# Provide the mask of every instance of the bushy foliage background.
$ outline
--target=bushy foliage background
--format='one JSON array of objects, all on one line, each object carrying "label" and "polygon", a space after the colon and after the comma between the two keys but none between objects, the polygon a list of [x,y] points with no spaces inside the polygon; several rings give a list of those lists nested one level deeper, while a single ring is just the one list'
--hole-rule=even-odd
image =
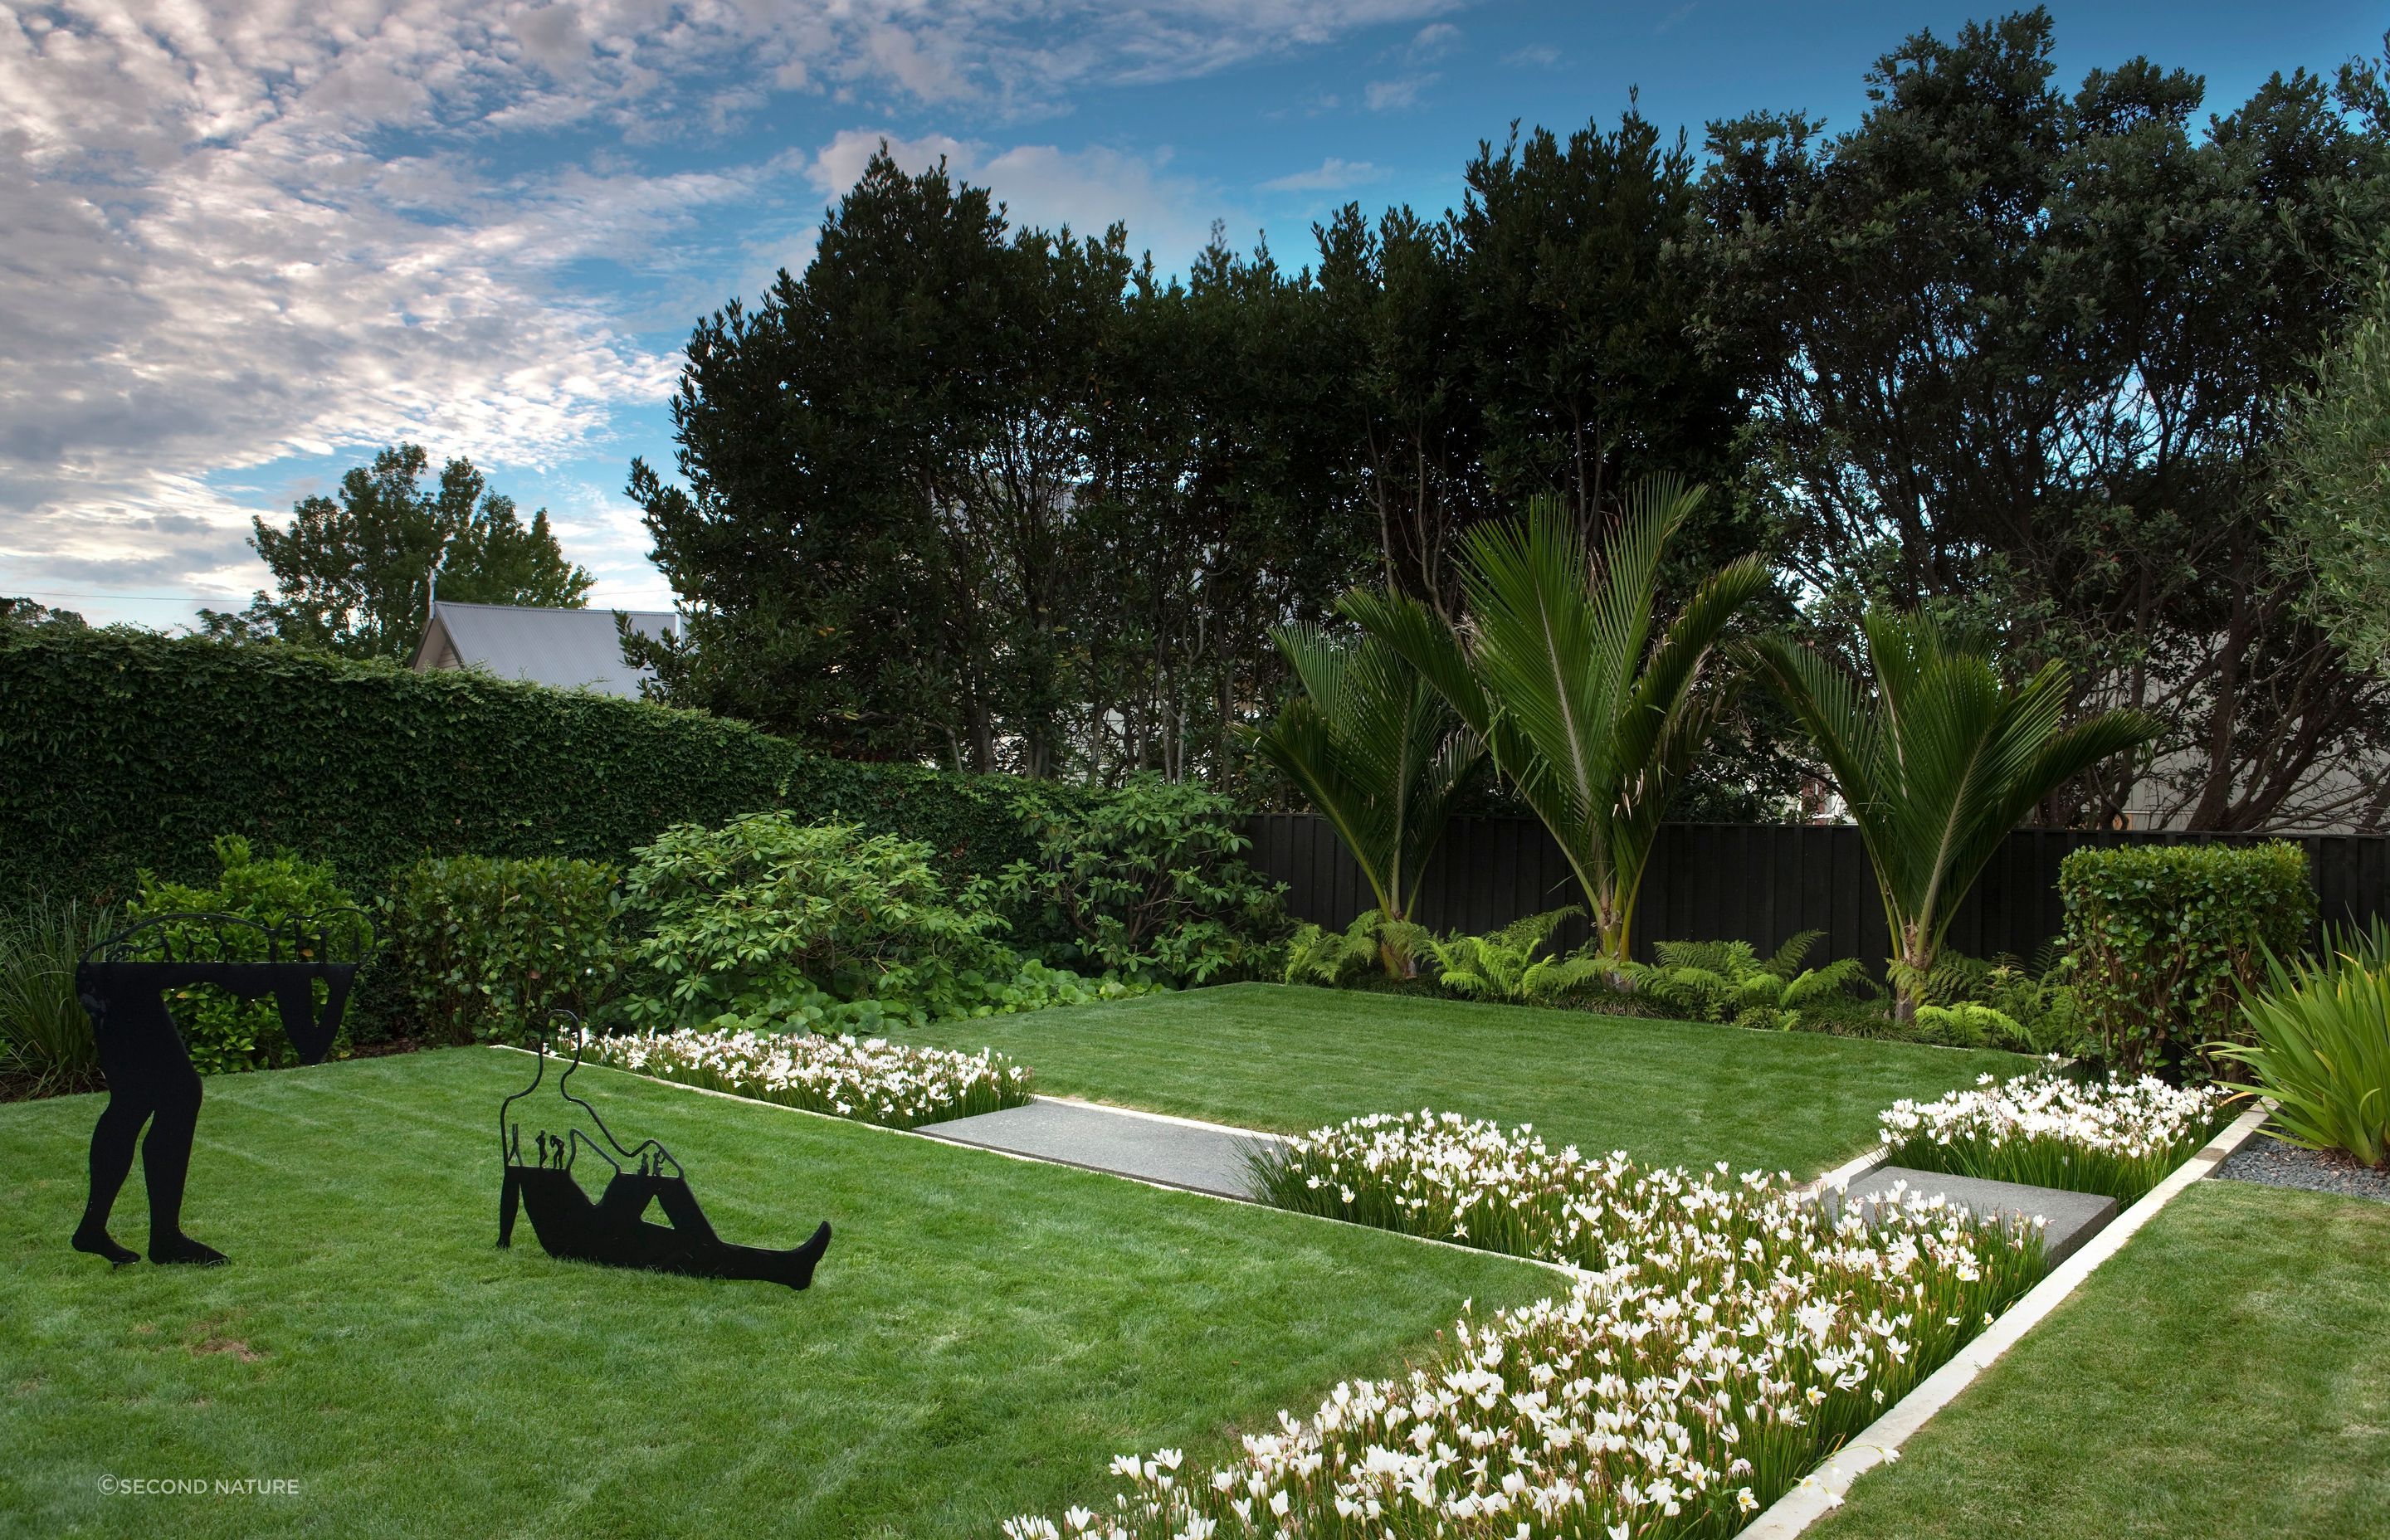
[{"label": "bushy foliage background", "polygon": [[424,674],[292,648],[65,627],[4,627],[0,641],[0,907],[20,909],[35,892],[86,899],[130,896],[144,867],[169,880],[211,881],[216,836],[239,833],[260,851],[289,848],[327,862],[355,892],[381,892],[400,870],[427,856],[566,857],[620,863],[675,824],[717,825],[739,814],[786,806],[808,821],[833,818],[924,841],[947,877],[990,875],[1039,851],[1015,810],[1025,796],[1069,803],[1073,789],[898,765],[836,761],[739,724],[649,704],[453,672]]}]

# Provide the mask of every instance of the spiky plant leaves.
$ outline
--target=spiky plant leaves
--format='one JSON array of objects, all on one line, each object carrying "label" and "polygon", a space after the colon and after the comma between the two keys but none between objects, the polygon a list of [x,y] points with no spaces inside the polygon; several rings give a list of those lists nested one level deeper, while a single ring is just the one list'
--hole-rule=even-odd
[{"label": "spiky plant leaves", "polygon": [[[1484,747],[1439,691],[1392,646],[1373,637],[1338,638],[1314,626],[1297,624],[1272,633],[1303,687],[1272,722],[1248,735],[1256,751],[1297,787],[1337,832],[1369,884],[1378,913],[1397,925],[1408,922],[1425,867],[1444,832],[1455,803],[1486,763]],[[1380,959],[1391,976],[1410,972],[1413,951],[1397,930],[1380,936]]]},{"label": "spiky plant leaves", "polygon": [[2014,687],[2002,682],[1983,640],[1946,632],[1929,618],[1878,608],[1862,623],[1873,680],[1866,682],[1807,648],[1779,636],[1764,638],[1753,650],[1762,671],[1801,720],[1832,775],[1870,856],[1891,931],[1890,976],[1897,993],[1895,1014],[1911,1020],[1958,905],[2009,834],[2049,792],[2099,763],[2156,737],[2162,725],[2143,713],[2110,711],[2062,728],[2071,679],[2064,666],[2052,661]]},{"label": "spiky plant leaves", "polygon": [[1732,616],[1769,585],[1770,574],[1754,556],[1730,564],[1707,579],[1664,631],[1656,625],[1654,601],[1667,541],[1703,502],[1703,490],[1665,476],[1638,482],[1625,496],[1617,533],[1596,556],[1572,516],[1555,500],[1538,500],[1521,522],[1482,525],[1464,541],[1460,557],[1468,616],[1458,633],[1418,601],[1384,594],[1349,595],[1341,606],[1345,615],[1400,652],[1486,743],[1496,764],[1550,830],[1591,905],[1599,951],[1614,976],[1625,977],[1643,873],[1666,809],[1733,695],[1734,681],[1704,688],[1704,675]]}]

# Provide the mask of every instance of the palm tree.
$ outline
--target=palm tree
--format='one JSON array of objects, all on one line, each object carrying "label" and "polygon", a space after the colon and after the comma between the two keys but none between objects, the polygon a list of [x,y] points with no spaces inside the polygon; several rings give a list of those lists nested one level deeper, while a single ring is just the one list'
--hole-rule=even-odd
[{"label": "palm tree", "polygon": [[1754,648],[1762,671],[1795,712],[1828,764],[1873,865],[1891,935],[1891,972],[1898,1020],[1909,1020],[1957,907],[2008,834],[2052,790],[2106,759],[2156,737],[2163,725],[2138,712],[2107,712],[2061,729],[2071,680],[2065,666],[2053,661],[2013,689],[2001,681],[1982,641],[1947,632],[1926,617],[1874,609],[1862,621],[1874,688],[1833,662],[1782,637],[1766,637]]},{"label": "palm tree", "polygon": [[[1480,739],[1461,725],[1448,704],[1390,646],[1371,638],[1338,639],[1309,624],[1279,628],[1272,635],[1297,673],[1304,693],[1289,699],[1273,723],[1249,733],[1255,749],[1301,789],[1337,832],[1369,884],[1380,916],[1405,928],[1411,921],[1421,876],[1448,823],[1453,805],[1479,772],[1486,758]],[[1407,976],[1414,967],[1397,927],[1381,932],[1380,957],[1390,976]]]},{"label": "palm tree", "polygon": [[1588,900],[1600,959],[1614,977],[1625,975],[1640,882],[1664,815],[1736,687],[1699,687],[1719,637],[1736,612],[1768,586],[1771,577],[1754,556],[1731,563],[1707,579],[1664,632],[1654,624],[1655,593],[1667,540],[1703,503],[1703,490],[1670,477],[1647,479],[1628,492],[1616,534],[1595,558],[1576,525],[1556,500],[1538,499],[1523,521],[1483,526],[1465,537],[1459,556],[1467,616],[1457,629],[1415,600],[1381,594],[1348,594],[1340,607],[1368,633],[1389,643],[1442,693],[1553,835]]}]

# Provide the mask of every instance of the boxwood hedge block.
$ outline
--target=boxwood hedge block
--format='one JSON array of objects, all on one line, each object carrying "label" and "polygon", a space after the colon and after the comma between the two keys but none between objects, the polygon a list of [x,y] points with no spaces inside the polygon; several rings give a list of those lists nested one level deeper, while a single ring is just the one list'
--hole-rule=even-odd
[{"label": "boxwood hedge block", "polygon": [[2066,855],[2060,867],[2067,967],[2081,1021],[2097,1037],[2111,1066],[2130,1074],[2166,1067],[2200,1072],[2209,1067],[2201,1045],[2237,1036],[2240,989],[2262,978],[2266,949],[2286,957],[2306,944],[2315,920],[2315,899],[2305,852],[2297,845],[2272,841],[2254,845],[2197,844],[2082,848]]}]

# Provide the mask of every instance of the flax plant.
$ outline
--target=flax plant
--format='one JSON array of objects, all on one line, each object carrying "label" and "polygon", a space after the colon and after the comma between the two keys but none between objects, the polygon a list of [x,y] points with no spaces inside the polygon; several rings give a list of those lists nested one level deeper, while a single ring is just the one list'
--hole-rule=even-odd
[{"label": "flax plant", "polygon": [[36,1097],[95,1089],[102,1084],[92,1024],[78,997],[74,979],[76,965],[88,946],[115,929],[112,909],[37,897],[24,912],[0,918],[0,1075],[18,1082],[25,1095]]},{"label": "flax plant", "polygon": [[2377,918],[2370,932],[2329,937],[2320,960],[2298,959],[2288,967],[2269,956],[2268,987],[2246,997],[2242,1007],[2255,1041],[2209,1045],[2211,1054],[2246,1065],[2256,1080],[2252,1094],[2272,1099],[2269,1130],[2288,1143],[2308,1149],[2344,1151],[2364,1165],[2379,1168],[2390,1163],[2390,930]]}]

